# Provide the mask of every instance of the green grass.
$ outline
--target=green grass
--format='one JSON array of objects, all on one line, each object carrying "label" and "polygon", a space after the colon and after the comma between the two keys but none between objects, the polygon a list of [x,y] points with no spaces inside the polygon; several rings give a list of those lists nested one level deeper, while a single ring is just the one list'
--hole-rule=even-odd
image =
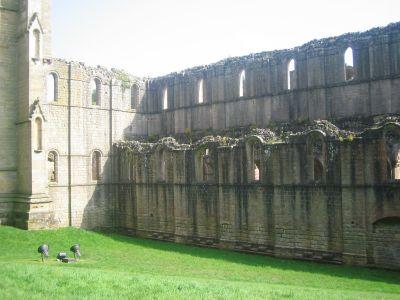
[{"label": "green grass", "polygon": [[[78,298],[109,299],[117,298],[176,299],[327,299],[400,299],[400,272],[372,269],[320,264],[244,254],[120,236],[115,234],[103,234],[70,228],[53,231],[28,232],[8,227],[0,227],[0,299],[74,299]],[[73,243],[81,243],[83,259],[77,264],[62,264],[55,261],[56,252],[67,251]],[[42,243],[50,244],[51,258],[47,262],[41,263],[37,248]]]}]

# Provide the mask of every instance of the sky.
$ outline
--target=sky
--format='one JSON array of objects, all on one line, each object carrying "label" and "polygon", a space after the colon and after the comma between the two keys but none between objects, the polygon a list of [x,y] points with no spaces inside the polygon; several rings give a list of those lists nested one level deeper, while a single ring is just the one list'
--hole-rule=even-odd
[{"label": "sky", "polygon": [[400,0],[329,0],[277,1],[261,0],[205,0],[199,1],[185,0],[52,0],[53,57],[82,62],[94,66],[100,65],[109,68],[119,68],[138,76],[155,77],[182,70],[191,67],[213,63],[225,58],[272,50],[292,48],[314,39],[328,37],[356,31],[362,31],[400,21]]}]

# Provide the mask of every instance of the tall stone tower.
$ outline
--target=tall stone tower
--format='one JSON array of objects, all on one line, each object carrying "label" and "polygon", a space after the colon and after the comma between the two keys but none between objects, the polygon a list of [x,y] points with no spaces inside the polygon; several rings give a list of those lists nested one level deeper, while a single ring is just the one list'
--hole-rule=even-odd
[{"label": "tall stone tower", "polygon": [[4,142],[0,150],[0,222],[24,228],[32,229],[45,227],[51,222],[49,197],[46,188],[46,172],[45,155],[42,150],[44,141],[46,119],[43,115],[40,104],[43,92],[44,80],[44,73],[43,68],[51,54],[51,37],[50,0],[0,0],[0,73],[0,103],[1,107],[0,130],[0,140]]}]

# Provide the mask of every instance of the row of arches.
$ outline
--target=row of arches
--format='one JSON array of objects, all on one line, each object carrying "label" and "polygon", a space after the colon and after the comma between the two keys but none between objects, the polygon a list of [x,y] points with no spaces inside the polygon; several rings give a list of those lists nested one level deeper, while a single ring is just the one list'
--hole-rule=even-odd
[{"label": "row of arches", "polygon": [[[46,77],[46,98],[47,102],[57,102],[59,98],[59,76],[54,72],[50,72]],[[101,102],[102,88],[102,84],[99,78],[95,78],[90,81],[90,94],[91,104],[94,106],[100,106]],[[130,88],[130,109],[136,109],[139,103],[140,92],[140,88],[137,84],[133,84]]]},{"label": "row of arches", "polygon": [[[266,157],[264,152],[260,146],[257,142],[252,142],[254,143],[249,143],[246,147],[248,182],[260,182],[262,179],[262,171],[265,167]],[[312,162],[310,163],[312,164],[310,178],[313,183],[325,183],[325,177],[326,169],[323,162],[323,150],[320,151],[316,151],[312,150],[310,154]],[[308,146],[312,149],[316,147],[312,144]]]},{"label": "row of arches", "polygon": [[[336,176],[341,174],[337,173],[337,163],[332,162],[332,157],[328,158],[328,146],[323,140],[313,137],[306,142],[308,144],[298,153],[302,153],[300,157],[299,168],[303,171],[299,171],[298,175],[302,184],[324,184],[328,182],[334,182],[327,176]],[[267,150],[260,144],[256,142],[252,142],[245,145],[245,156],[240,156],[240,166],[237,166],[238,174],[234,176],[248,183],[272,183],[268,177],[273,175],[273,163]],[[223,166],[219,166],[218,162],[219,158],[217,151],[212,147],[205,147],[195,150],[193,156],[193,162],[188,165],[188,169],[184,172],[189,172],[189,177],[200,183],[214,183],[219,180],[218,176],[228,177],[229,170]],[[400,145],[393,156],[389,153],[378,157],[375,161],[374,171],[379,173],[373,177],[374,182],[379,183],[388,183],[400,180]],[[167,175],[168,166],[172,167],[172,162],[167,150],[162,149],[157,151],[154,155],[154,179],[158,181],[166,181],[172,174]],[[135,164],[131,161],[129,165],[129,180],[135,181]],[[120,167],[124,170],[122,174],[128,174],[127,168],[128,166],[123,163]],[[222,168],[219,174],[219,168]]]},{"label": "row of arches", "polygon": [[[354,79],[355,73],[353,59],[353,50],[349,46],[343,54],[344,58],[343,72],[345,81],[350,81]],[[292,90],[296,88],[296,62],[294,58],[293,58],[288,61],[286,70],[287,76],[287,84],[286,86],[287,90]],[[238,97],[246,97],[246,72],[244,69],[240,71],[238,81]],[[204,101],[204,79],[198,79],[197,88],[197,103],[201,105]],[[166,86],[163,91],[163,99],[162,103],[163,110],[167,110],[169,108],[168,99],[168,89]]]},{"label": "row of arches", "polygon": [[[47,158],[48,183],[57,183],[59,179],[59,153],[55,150],[53,150],[48,153]],[[102,155],[100,151],[94,150],[91,155],[91,181],[97,181],[101,179],[101,161]]]},{"label": "row of arches", "polygon": [[[58,75],[54,72],[52,72],[47,75],[46,80],[47,102],[57,102],[59,97],[59,80]],[[354,79],[355,74],[353,60],[353,51],[350,46],[344,53],[344,77],[346,81],[350,81]],[[101,102],[102,88],[102,84],[99,78],[93,78],[90,83],[91,104],[95,106],[100,106]],[[294,59],[290,59],[287,65],[287,91],[296,88],[296,62]],[[136,109],[140,100],[140,89],[137,84],[133,84],[130,88],[130,109]],[[243,68],[239,74],[238,91],[238,97],[246,97],[246,72]],[[197,87],[197,103],[200,104],[204,103],[204,91],[205,87],[203,78],[198,80]],[[168,96],[168,88],[165,87],[162,94],[162,106],[163,110],[169,109]]]},{"label": "row of arches", "polygon": [[[194,175],[197,182],[208,183],[212,183],[217,180],[216,173],[217,167],[216,152],[209,147],[196,150],[194,157]],[[261,183],[264,179],[262,174],[264,174],[262,170],[266,170],[266,159],[265,154],[261,147],[255,143],[246,146],[246,177],[248,183]],[[167,177],[168,156],[165,150],[160,150],[156,152],[155,165],[155,179],[162,182],[166,181]],[[326,167],[324,166],[323,159],[317,154],[313,154],[312,171],[312,181],[315,183],[324,183],[326,175]],[[121,175],[125,174],[130,181],[135,181],[135,165],[133,161],[129,161],[129,164],[125,164],[122,160],[122,164],[119,166],[126,171],[122,171]]]},{"label": "row of arches", "polygon": [[[58,182],[59,158],[58,151],[53,150],[48,153],[47,158],[48,181],[52,183]],[[36,117],[34,121],[33,136],[33,148],[35,152],[43,152],[43,124],[42,126],[43,121],[40,117]],[[101,169],[101,158],[102,156],[100,151],[94,150],[91,155],[91,163],[92,161],[91,170],[91,174],[92,180],[96,181],[100,179]]]}]

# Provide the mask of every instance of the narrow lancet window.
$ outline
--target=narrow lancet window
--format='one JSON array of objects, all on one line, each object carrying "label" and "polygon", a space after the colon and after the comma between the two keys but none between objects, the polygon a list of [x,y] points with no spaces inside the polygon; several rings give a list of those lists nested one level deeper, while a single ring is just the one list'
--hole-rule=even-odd
[{"label": "narrow lancet window", "polygon": [[203,89],[204,87],[204,83],[203,79],[200,79],[198,83],[198,103],[200,104],[204,102],[204,93]]},{"label": "narrow lancet window", "polygon": [[260,145],[255,141],[248,143],[246,147],[247,157],[247,161],[248,181],[251,182],[260,182],[261,178],[261,159],[262,157]]},{"label": "narrow lancet window", "polygon": [[351,47],[350,47],[345,51],[344,58],[344,65],[345,79],[346,81],[350,81],[354,79],[354,68],[353,55],[353,51]]},{"label": "narrow lancet window", "polygon": [[259,162],[257,162],[259,163],[255,162],[253,168],[253,175],[254,181],[260,181],[260,175]]},{"label": "narrow lancet window", "polygon": [[96,105],[96,106],[100,105],[101,95],[101,83],[99,79],[97,78],[95,78],[95,79],[91,81],[91,86],[90,84],[91,91],[91,95],[92,105]]},{"label": "narrow lancet window", "polygon": [[50,151],[48,155],[48,181],[51,183],[56,183],[58,180],[58,156],[57,152],[53,151]]},{"label": "narrow lancet window", "polygon": [[55,73],[51,73],[47,75],[46,82],[47,101],[50,102],[56,102],[58,97],[58,78],[56,74]]},{"label": "narrow lancet window", "polygon": [[246,76],[245,70],[242,70],[239,77],[239,97],[244,97]]},{"label": "narrow lancet window", "polygon": [[295,86],[295,68],[296,68],[295,64],[295,60],[293,59],[291,59],[288,64],[287,78],[288,80],[287,85],[287,89],[290,90],[294,88]]},{"label": "narrow lancet window", "polygon": [[168,108],[168,89],[166,86],[163,91],[163,110],[167,110]]}]

